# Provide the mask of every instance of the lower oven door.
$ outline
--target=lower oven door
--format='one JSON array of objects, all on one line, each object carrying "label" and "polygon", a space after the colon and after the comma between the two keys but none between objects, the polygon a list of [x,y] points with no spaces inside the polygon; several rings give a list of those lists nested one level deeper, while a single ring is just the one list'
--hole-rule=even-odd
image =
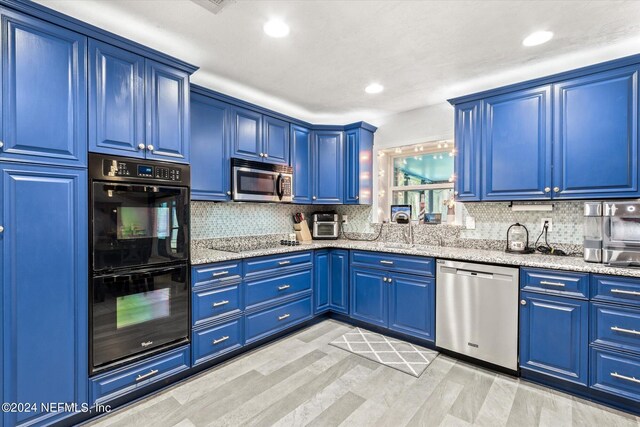
[{"label": "lower oven door", "polygon": [[178,266],[141,270],[118,274],[94,277],[91,289],[91,367],[92,373],[106,369],[169,346],[188,341],[189,327],[189,294],[188,267],[186,263]]}]

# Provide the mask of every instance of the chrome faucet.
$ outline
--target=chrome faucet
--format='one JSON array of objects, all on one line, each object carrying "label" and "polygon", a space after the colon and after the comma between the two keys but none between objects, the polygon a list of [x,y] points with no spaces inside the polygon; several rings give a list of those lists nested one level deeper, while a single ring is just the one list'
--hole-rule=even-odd
[{"label": "chrome faucet", "polygon": [[408,226],[408,233],[406,228],[405,231],[404,229],[403,233],[405,240],[407,244],[413,245],[414,243],[413,227],[411,219],[410,218],[407,224]]}]

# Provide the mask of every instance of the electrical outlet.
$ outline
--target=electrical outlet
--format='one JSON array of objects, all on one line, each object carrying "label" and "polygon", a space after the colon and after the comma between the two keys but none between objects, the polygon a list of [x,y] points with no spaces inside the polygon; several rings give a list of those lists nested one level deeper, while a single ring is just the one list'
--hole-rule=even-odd
[{"label": "electrical outlet", "polygon": [[344,224],[348,224],[348,215],[342,215],[342,223]]},{"label": "electrical outlet", "polygon": [[553,228],[552,218],[542,218],[541,221],[541,229],[542,231],[544,229],[545,221],[548,225],[547,229],[549,233],[550,232],[551,232]]},{"label": "electrical outlet", "polygon": [[472,230],[476,228],[476,222],[474,217],[468,216],[465,219],[465,225],[466,229]]}]

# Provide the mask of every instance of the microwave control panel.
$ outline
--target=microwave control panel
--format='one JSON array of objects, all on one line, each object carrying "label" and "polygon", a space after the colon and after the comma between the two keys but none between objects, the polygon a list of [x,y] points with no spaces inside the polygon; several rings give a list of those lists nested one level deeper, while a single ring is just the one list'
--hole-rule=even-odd
[{"label": "microwave control panel", "polygon": [[151,179],[175,182],[179,182],[182,180],[181,169],[177,168],[152,165],[114,160],[107,160],[105,159],[103,163],[103,172],[104,176],[113,177],[125,177]]}]

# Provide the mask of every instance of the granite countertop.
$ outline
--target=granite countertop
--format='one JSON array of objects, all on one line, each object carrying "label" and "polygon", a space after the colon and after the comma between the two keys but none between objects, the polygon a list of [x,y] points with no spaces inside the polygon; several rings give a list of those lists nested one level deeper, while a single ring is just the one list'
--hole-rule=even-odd
[{"label": "granite countertop", "polygon": [[595,263],[588,263],[579,257],[564,257],[536,254],[523,255],[506,253],[503,251],[440,246],[415,245],[414,248],[399,244],[379,242],[364,242],[345,240],[316,241],[298,246],[280,246],[271,248],[233,252],[222,251],[213,249],[197,248],[192,249],[191,260],[192,266],[262,256],[317,249],[330,248],[352,249],[439,258],[463,261],[543,268],[623,276],[640,277],[640,269],[613,267]]}]

